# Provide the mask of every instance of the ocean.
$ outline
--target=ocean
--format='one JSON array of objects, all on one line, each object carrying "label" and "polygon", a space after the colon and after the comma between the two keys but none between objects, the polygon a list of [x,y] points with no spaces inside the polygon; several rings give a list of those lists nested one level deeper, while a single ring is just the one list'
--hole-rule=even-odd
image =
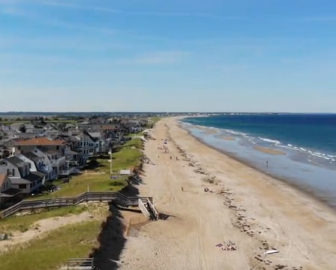
[{"label": "ocean", "polygon": [[182,124],[190,133],[205,143],[222,151],[231,156],[249,164],[254,167],[314,195],[336,209],[336,114],[224,114],[205,117],[184,118]]}]

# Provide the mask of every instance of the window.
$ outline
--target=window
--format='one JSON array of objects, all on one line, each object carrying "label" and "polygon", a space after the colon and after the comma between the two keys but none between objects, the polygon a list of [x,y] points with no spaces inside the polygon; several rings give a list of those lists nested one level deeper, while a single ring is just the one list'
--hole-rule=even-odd
[{"label": "window", "polygon": [[15,169],[12,169],[12,176],[15,176]]},{"label": "window", "polygon": [[19,184],[19,189],[26,189],[26,184]]},{"label": "window", "polygon": [[7,175],[10,176],[11,174],[10,169],[7,169]]}]

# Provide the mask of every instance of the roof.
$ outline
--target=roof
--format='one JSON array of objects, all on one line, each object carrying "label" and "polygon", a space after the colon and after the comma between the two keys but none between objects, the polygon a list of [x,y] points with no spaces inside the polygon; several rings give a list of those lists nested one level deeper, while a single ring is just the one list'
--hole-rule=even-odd
[{"label": "roof", "polygon": [[6,180],[7,178],[7,174],[0,174],[0,188]]},{"label": "roof", "polygon": [[84,129],[83,134],[89,137],[92,141],[96,142],[98,139],[94,137],[91,136],[90,133],[85,130]]},{"label": "roof", "polygon": [[11,183],[16,185],[19,184],[29,184],[30,182],[30,180],[22,178],[15,178],[11,177],[10,179]]},{"label": "roof", "polygon": [[39,157],[35,154],[32,152],[27,152],[22,155],[26,157],[29,159],[34,160],[32,161],[39,159]]},{"label": "roof", "polygon": [[32,172],[28,175],[24,177],[24,179],[30,181],[43,180],[43,179],[45,176],[46,175],[42,173],[37,171],[38,172]]},{"label": "roof", "polygon": [[108,125],[104,125],[100,127],[102,128],[100,129],[105,130],[116,130],[119,129],[115,126],[111,126],[113,125],[110,126]]},{"label": "roof", "polygon": [[25,165],[25,162],[16,156],[14,156],[4,159],[6,160],[17,167],[20,167]]},{"label": "roof", "polygon": [[101,133],[99,132],[88,132],[90,136],[94,138],[98,138],[102,137]]},{"label": "roof", "polygon": [[52,140],[48,138],[44,137],[39,137],[41,138],[34,138],[26,140],[19,140],[15,142],[15,145],[18,146],[59,146],[64,144],[65,142],[62,140]]},{"label": "roof", "polygon": [[9,198],[7,197],[13,197],[20,193],[21,191],[21,190],[13,188],[9,188],[11,189],[8,189],[5,191],[1,193],[0,192],[0,197],[7,198],[5,197]]},{"label": "roof", "polygon": [[80,154],[78,152],[71,150],[69,150],[64,153],[67,155],[75,155]]}]

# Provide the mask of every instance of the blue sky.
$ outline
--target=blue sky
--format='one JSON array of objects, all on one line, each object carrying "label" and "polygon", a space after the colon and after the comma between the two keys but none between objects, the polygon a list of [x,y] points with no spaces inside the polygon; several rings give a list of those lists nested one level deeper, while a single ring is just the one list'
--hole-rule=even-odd
[{"label": "blue sky", "polygon": [[97,0],[0,0],[0,111],[244,111],[332,112],[336,112],[336,2],[332,0],[327,1],[297,0],[212,0],[206,1],[192,0],[135,0],[129,1]]}]

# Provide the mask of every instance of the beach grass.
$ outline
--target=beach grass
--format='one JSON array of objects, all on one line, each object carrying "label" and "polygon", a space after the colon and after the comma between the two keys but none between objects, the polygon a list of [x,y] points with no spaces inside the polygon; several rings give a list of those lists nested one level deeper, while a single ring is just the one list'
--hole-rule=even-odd
[{"label": "beach grass", "polygon": [[98,245],[97,236],[101,229],[101,221],[91,221],[72,225],[68,225],[49,233],[46,237],[40,239],[36,239],[29,242],[29,246],[19,246],[14,248],[7,252],[0,255],[0,266],[1,270],[24,270],[55,270],[60,268],[65,262],[71,258],[87,258],[94,247]]},{"label": "beach grass", "polygon": [[89,209],[86,205],[79,205],[77,206],[72,206],[55,209],[49,210],[43,210],[38,213],[32,215],[14,216],[9,217],[5,219],[0,219],[0,233],[9,233],[15,231],[26,232],[31,226],[31,225],[40,220],[48,218],[66,216],[72,214],[79,214]]},{"label": "beach grass", "polygon": [[153,124],[153,126],[159,121],[163,118],[156,116],[154,117],[152,117],[150,118]]}]

